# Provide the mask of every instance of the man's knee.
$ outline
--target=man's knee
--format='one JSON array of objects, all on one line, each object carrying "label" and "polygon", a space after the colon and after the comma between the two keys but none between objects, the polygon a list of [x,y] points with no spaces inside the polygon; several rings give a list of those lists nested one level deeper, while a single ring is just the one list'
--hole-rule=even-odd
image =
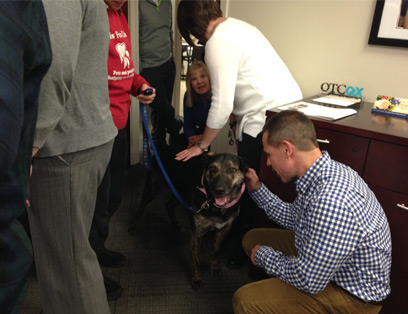
[{"label": "man's knee", "polygon": [[235,314],[240,313],[245,313],[244,304],[246,303],[243,301],[245,286],[244,286],[240,288],[233,294],[233,309]]},{"label": "man's knee", "polygon": [[242,246],[244,250],[248,256],[252,256],[251,255],[252,248],[256,245],[254,238],[254,234],[256,234],[256,229],[252,229],[245,233],[245,234],[242,239]]}]

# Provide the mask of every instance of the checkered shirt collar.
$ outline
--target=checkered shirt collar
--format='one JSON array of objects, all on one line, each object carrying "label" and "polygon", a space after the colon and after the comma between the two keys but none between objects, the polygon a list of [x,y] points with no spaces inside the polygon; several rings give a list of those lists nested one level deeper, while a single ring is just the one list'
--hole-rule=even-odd
[{"label": "checkered shirt collar", "polygon": [[309,188],[310,187],[314,184],[315,180],[317,180],[319,176],[319,174],[325,167],[327,165],[331,162],[331,159],[327,151],[323,151],[322,155],[312,166],[305,174],[296,181],[296,192],[302,195],[306,193]]}]

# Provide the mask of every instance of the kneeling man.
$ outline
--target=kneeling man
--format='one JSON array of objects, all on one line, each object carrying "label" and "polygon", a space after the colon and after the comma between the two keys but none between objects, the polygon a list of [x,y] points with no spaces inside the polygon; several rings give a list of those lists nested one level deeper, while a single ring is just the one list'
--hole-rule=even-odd
[{"label": "kneeling man", "polygon": [[377,313],[381,310],[382,302],[390,292],[391,244],[390,230],[386,216],[374,194],[360,176],[351,168],[331,159],[328,153],[319,149],[313,124],[308,117],[297,111],[283,111],[269,118],[264,128],[263,141],[264,150],[267,155],[267,164],[276,172],[283,182],[296,181],[297,197],[293,203],[284,202],[266,188],[251,168],[246,175],[246,185],[252,198],[270,219],[282,225],[285,229],[254,229],[248,232],[243,239],[243,247],[255,265],[265,270],[272,278],[248,284],[237,290],[233,296],[234,313]]}]

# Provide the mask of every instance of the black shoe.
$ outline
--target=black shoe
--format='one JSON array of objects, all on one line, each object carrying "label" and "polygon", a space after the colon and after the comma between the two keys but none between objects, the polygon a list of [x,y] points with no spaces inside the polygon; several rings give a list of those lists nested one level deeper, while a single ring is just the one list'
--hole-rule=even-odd
[{"label": "black shoe", "polygon": [[249,260],[248,257],[242,249],[233,253],[228,259],[226,263],[226,266],[230,269],[238,269],[243,267],[248,261]]},{"label": "black shoe", "polygon": [[104,275],[103,274],[104,283],[107,296],[107,300],[109,300],[109,301],[118,299],[122,294],[123,293],[123,289],[120,285],[119,283],[108,277]]},{"label": "black shoe", "polygon": [[126,258],[123,254],[105,249],[102,253],[98,255],[98,259],[100,266],[110,268],[119,268],[123,266],[125,264]]}]

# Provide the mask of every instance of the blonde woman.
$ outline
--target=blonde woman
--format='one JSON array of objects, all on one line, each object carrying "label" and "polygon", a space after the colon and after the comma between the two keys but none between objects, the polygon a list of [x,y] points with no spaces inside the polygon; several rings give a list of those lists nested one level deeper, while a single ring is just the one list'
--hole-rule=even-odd
[{"label": "blonde woman", "polygon": [[186,77],[186,91],[183,104],[184,108],[184,134],[188,142],[188,147],[191,147],[195,145],[201,140],[206,124],[208,114],[211,104],[211,84],[207,66],[202,61],[194,61],[189,68]]}]

